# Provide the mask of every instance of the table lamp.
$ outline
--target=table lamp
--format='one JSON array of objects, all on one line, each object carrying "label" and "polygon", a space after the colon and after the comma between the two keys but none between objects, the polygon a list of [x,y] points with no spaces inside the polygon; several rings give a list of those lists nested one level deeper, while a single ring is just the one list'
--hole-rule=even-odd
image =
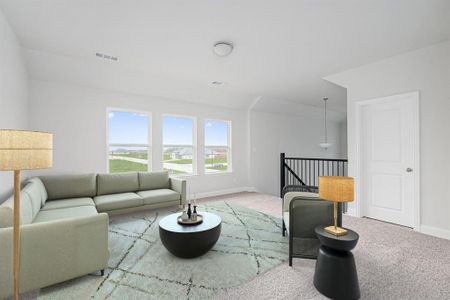
[{"label": "table lamp", "polygon": [[14,204],[13,227],[13,299],[19,299],[19,287],[20,255],[20,171],[25,170],[40,169],[52,167],[52,134],[44,132],[13,130],[0,129],[0,171],[14,171]]},{"label": "table lamp", "polygon": [[325,231],[336,236],[344,236],[348,231],[344,229],[337,226],[337,202],[352,202],[354,199],[354,180],[352,177],[336,176],[319,176],[319,197],[323,199],[328,201],[332,201],[334,205],[334,226],[329,226],[325,228]]}]

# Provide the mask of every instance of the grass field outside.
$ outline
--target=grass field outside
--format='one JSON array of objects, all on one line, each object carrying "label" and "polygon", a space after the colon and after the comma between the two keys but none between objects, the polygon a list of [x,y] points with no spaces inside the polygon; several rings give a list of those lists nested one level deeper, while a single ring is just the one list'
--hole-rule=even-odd
[{"label": "grass field outside", "polygon": [[[110,173],[124,172],[135,171],[148,171],[148,164],[142,163],[139,160],[147,160],[148,156],[147,153],[137,152],[135,153],[131,153],[111,154],[109,162],[109,167]],[[209,158],[205,159],[205,163],[206,173],[213,173],[219,171],[227,171],[228,169],[227,157],[218,157],[214,158]],[[187,165],[192,164],[192,159],[177,159],[173,160],[165,154],[164,158],[169,158],[164,160],[164,163],[171,164],[180,165],[179,169],[173,165],[170,169],[168,167],[163,169],[168,170],[170,174],[178,175],[181,174],[188,174],[191,172],[187,172],[185,167],[181,167],[181,165]],[[123,157],[139,159],[137,162],[123,159],[119,159],[119,157]],[[114,157],[118,157],[118,159],[114,159]],[[189,167],[188,169],[193,170]]]},{"label": "grass field outside", "polygon": [[148,153],[146,152],[134,152],[130,153],[112,153],[109,155],[113,156],[124,157],[128,157],[142,159],[148,159]]},{"label": "grass field outside", "polygon": [[110,159],[109,162],[109,172],[112,173],[122,172],[137,171],[147,171],[148,169],[148,165],[146,164],[137,163],[124,160],[114,159]]}]

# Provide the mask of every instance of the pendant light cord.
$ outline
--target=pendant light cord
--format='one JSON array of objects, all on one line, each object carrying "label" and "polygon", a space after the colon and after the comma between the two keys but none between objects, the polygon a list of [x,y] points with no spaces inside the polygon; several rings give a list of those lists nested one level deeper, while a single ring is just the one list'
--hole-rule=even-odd
[{"label": "pendant light cord", "polygon": [[324,113],[325,117],[325,143],[327,143],[327,102],[328,98],[324,98],[323,100],[325,101],[325,109]]}]

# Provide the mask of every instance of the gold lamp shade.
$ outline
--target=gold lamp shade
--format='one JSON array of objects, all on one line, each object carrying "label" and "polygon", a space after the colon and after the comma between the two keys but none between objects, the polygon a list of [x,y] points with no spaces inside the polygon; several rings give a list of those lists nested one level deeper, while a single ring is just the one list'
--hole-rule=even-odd
[{"label": "gold lamp shade", "polygon": [[352,202],[354,199],[354,178],[350,177],[338,176],[320,176],[319,179],[319,197],[325,200],[334,202],[334,226],[329,226],[325,228],[325,231],[329,233],[338,236],[346,235],[347,231],[346,230],[337,226],[337,202]]},{"label": "gold lamp shade", "polygon": [[21,170],[27,170],[48,168],[52,166],[52,134],[44,132],[15,130],[2,130],[0,132],[0,170],[4,171]]},{"label": "gold lamp shade", "polygon": [[352,177],[336,176],[320,176],[319,179],[319,197],[326,200],[336,202],[352,202],[354,199],[354,180]]}]

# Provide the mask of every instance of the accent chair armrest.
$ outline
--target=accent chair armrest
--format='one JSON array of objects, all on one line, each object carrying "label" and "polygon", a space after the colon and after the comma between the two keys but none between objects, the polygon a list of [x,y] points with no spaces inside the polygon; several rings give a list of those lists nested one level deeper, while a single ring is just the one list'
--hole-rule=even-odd
[{"label": "accent chair armrest", "polygon": [[319,199],[319,197],[317,193],[305,192],[289,192],[284,195],[283,204],[283,212],[289,212],[290,208],[290,204],[293,199],[296,198],[302,198],[309,199],[313,198],[315,199]]},{"label": "accent chair armrest", "polygon": [[284,188],[283,186],[282,195],[284,199],[284,195],[289,192],[303,192],[318,193],[318,187],[313,186],[301,185],[286,185]]}]

